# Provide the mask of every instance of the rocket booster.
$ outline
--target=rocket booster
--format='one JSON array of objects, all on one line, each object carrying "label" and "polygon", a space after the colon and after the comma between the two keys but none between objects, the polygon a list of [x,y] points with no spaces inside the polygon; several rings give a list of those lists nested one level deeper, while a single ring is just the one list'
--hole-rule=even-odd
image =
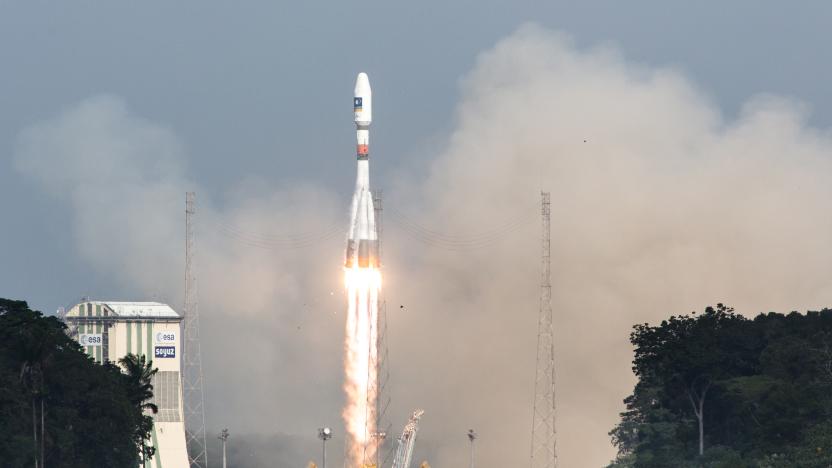
[{"label": "rocket booster", "polygon": [[358,74],[355,85],[353,106],[356,129],[357,152],[357,171],[356,184],[351,206],[351,217],[347,240],[345,256],[345,268],[375,268],[379,267],[378,252],[378,241],[372,196],[369,186],[369,126],[372,120],[372,94],[367,74],[362,72]]}]

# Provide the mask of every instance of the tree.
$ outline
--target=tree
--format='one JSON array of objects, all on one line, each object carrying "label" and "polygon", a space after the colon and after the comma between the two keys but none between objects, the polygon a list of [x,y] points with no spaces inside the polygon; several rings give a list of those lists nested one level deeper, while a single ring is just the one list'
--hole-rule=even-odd
[{"label": "tree", "polygon": [[626,411],[621,414],[621,421],[610,433],[619,455],[610,467],[695,466],[732,467],[830,466],[825,457],[832,455],[832,378],[828,377],[830,340],[832,333],[832,311],[782,314],[762,314],[752,320],[739,316],[729,307],[720,304],[700,315],[673,316],[657,325],[641,324],[635,326],[630,339],[636,349],[632,368],[638,379],[632,395],[625,400]]},{"label": "tree", "polygon": [[737,329],[746,319],[733,313],[733,308],[718,304],[717,308],[708,307],[702,316],[674,316],[655,327],[645,324],[635,325],[630,341],[635,347],[634,371],[637,377],[658,386],[666,399],[674,400],[681,396],[690,407],[698,425],[698,454],[703,456],[705,448],[705,411],[707,398],[714,385],[729,375],[747,370],[748,364],[744,356],[734,356],[727,360],[720,350],[738,337]]},{"label": "tree", "polygon": [[97,365],[66,332],[64,324],[55,317],[45,317],[39,312],[30,310],[26,302],[0,299],[0,419],[0,459],[4,468],[29,468],[33,466],[54,468],[103,467],[126,467],[135,465],[142,447],[137,434],[149,433],[148,417],[144,409],[153,410],[147,405],[152,389],[123,373],[119,367],[111,364]]},{"label": "tree", "polygon": [[146,443],[150,439],[153,422],[153,418],[145,413],[149,412],[155,415],[158,411],[157,406],[151,402],[153,395],[152,377],[159,371],[152,366],[152,361],[147,361],[144,355],[138,356],[131,353],[120,359],[119,363],[124,367],[125,373],[130,382],[128,398],[133,405],[141,410],[143,414],[141,423],[137,428],[134,438],[141,448],[141,458],[145,461],[152,459],[156,448]]},{"label": "tree", "polygon": [[19,380],[26,389],[31,402],[33,455],[35,468],[44,466],[45,454],[45,417],[47,385],[46,380],[50,366],[54,360],[56,353],[66,346],[71,346],[71,341],[64,333],[64,329],[58,320],[53,317],[45,318],[29,310],[25,302],[0,299],[0,312],[5,313],[6,322],[3,331],[3,339],[14,344],[12,349],[19,362]]}]

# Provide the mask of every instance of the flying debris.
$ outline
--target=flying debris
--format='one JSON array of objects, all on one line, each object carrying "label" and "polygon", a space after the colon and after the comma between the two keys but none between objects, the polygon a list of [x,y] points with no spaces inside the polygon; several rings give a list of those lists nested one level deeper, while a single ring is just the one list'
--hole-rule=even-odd
[{"label": "flying debris", "polygon": [[357,150],[357,173],[356,184],[351,207],[351,221],[347,239],[347,244],[345,256],[345,267],[378,268],[378,243],[373,202],[369,186],[369,126],[372,120],[372,93],[367,74],[362,72],[358,76],[356,80],[353,105],[354,109],[354,119],[356,126]]}]

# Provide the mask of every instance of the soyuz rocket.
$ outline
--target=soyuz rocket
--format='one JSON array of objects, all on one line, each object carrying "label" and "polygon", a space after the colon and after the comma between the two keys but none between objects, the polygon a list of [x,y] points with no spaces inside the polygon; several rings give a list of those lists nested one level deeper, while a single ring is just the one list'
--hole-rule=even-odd
[{"label": "soyuz rocket", "polygon": [[357,171],[356,184],[351,206],[351,215],[345,255],[345,268],[379,268],[378,242],[373,201],[369,186],[369,126],[372,120],[372,93],[367,74],[362,72],[358,74],[355,85],[353,105],[357,144]]}]

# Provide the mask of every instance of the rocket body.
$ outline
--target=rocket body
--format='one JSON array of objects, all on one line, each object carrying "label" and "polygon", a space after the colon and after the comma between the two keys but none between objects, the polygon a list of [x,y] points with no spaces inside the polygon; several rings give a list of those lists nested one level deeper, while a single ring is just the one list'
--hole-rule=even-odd
[{"label": "rocket body", "polygon": [[346,425],[347,466],[354,467],[370,466],[375,458],[376,447],[371,436],[376,432],[376,410],[378,391],[378,307],[381,284],[381,272],[379,268],[379,245],[373,200],[369,182],[369,129],[372,119],[372,95],[368,78],[365,73],[360,73],[356,79],[353,106],[356,129],[356,148],[357,166],[356,183],[352,201],[345,253],[345,281],[348,308],[346,316],[345,343],[345,386],[346,402],[342,415]]},{"label": "rocket body", "polygon": [[369,185],[369,126],[372,120],[372,94],[367,74],[361,72],[356,79],[354,94],[354,119],[356,127],[356,141],[357,169],[356,184],[351,206],[351,216],[345,256],[345,268],[375,268],[379,267],[378,252],[378,241],[372,195]]}]

